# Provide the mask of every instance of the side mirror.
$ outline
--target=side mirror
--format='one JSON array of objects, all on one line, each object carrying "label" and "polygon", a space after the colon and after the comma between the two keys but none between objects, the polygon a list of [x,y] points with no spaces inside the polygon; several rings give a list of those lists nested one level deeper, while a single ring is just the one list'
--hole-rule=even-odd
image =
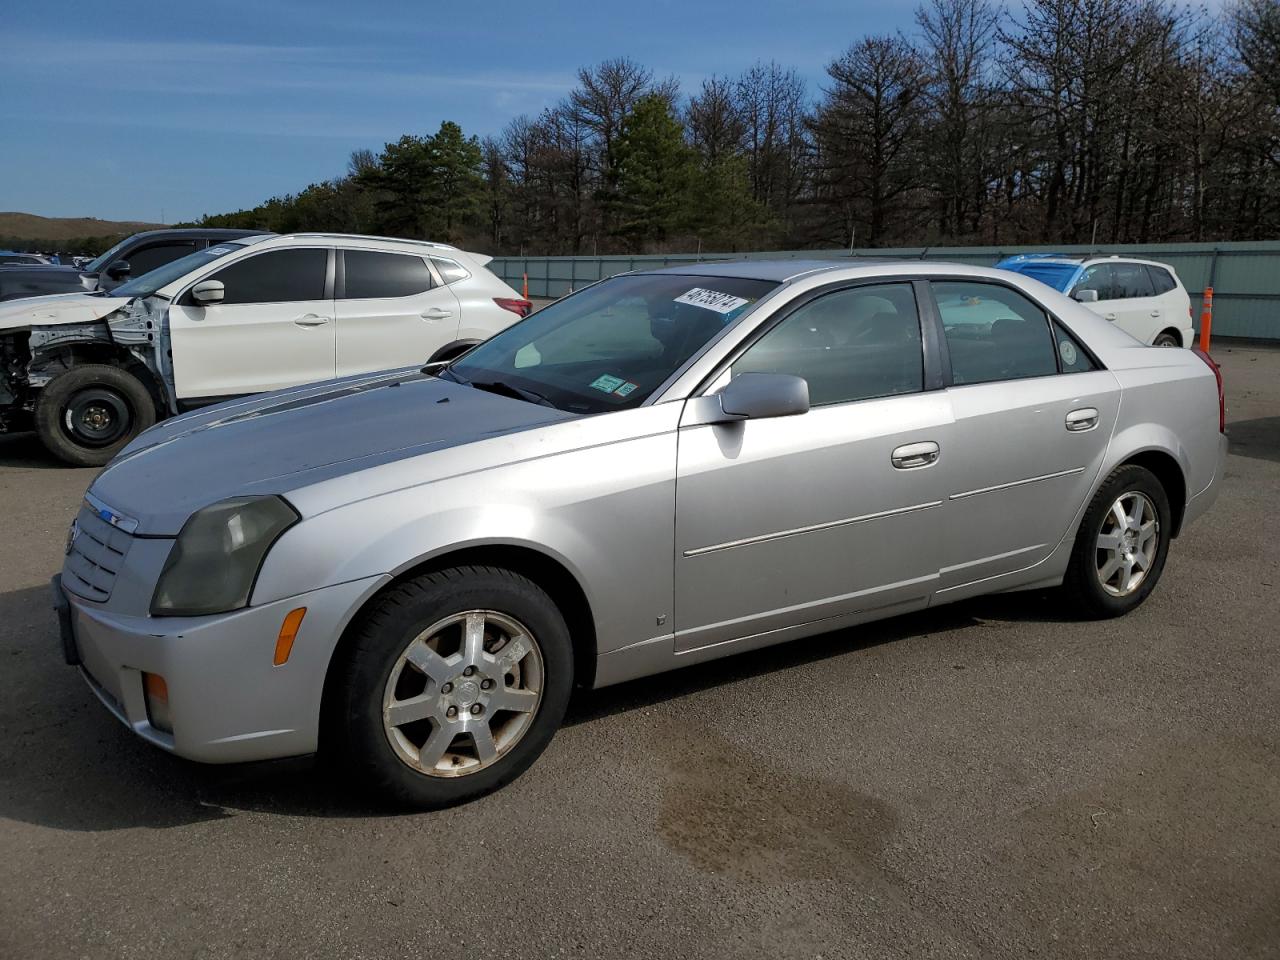
[{"label": "side mirror", "polygon": [[805,414],[810,409],[808,384],[803,378],[787,374],[765,373],[743,373],[732,378],[719,394],[721,409],[728,419],[761,419]]},{"label": "side mirror", "polygon": [[107,268],[106,273],[109,279],[116,280],[122,280],[131,275],[131,268],[129,263],[124,260],[118,260],[113,263]]},{"label": "side mirror", "polygon": [[1094,303],[1099,301],[1099,295],[1097,289],[1079,289],[1074,292],[1073,297],[1077,302],[1084,303]]},{"label": "side mirror", "polygon": [[194,302],[200,305],[215,304],[223,301],[225,294],[225,288],[223,282],[218,280],[203,280],[194,285],[191,290],[191,296]]}]

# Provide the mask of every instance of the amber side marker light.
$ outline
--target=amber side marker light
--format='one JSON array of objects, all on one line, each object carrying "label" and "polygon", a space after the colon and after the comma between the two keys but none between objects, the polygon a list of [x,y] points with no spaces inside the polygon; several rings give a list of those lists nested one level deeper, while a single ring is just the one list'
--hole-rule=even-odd
[{"label": "amber side marker light", "polygon": [[275,652],[273,662],[275,666],[284,665],[289,659],[293,645],[307,609],[303,607],[292,610],[285,618],[279,632],[275,647]]}]

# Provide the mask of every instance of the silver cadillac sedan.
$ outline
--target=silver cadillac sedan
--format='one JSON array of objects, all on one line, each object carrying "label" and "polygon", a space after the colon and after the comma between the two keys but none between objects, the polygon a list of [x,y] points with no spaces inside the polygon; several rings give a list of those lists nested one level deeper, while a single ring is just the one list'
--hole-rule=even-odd
[{"label": "silver cadillac sedan", "polygon": [[332,752],[363,782],[400,804],[434,808],[474,798],[513,780],[547,747],[571,693],[984,593],[1058,586],[1079,617],[1118,617],[1142,603],[1158,583],[1172,540],[1215,500],[1226,452],[1221,377],[1205,355],[1146,347],[1049,287],[1015,273],[940,263],[791,261],[705,264],[611,278],[558,301],[450,363],[331,381],[208,408],[146,430],[95,479],[69,535],[64,569],[53,585],[65,653],[107,708],[141,737],[180,756],[213,763]]}]

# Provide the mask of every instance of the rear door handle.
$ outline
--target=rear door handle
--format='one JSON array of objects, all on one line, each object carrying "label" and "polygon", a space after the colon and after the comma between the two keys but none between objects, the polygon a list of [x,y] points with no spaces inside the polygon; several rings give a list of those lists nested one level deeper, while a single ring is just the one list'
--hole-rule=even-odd
[{"label": "rear door handle", "polygon": [[295,318],[293,322],[297,325],[305,327],[312,327],[324,325],[329,322],[330,318],[312,313],[309,313]]},{"label": "rear door handle", "polygon": [[923,441],[900,446],[893,450],[891,456],[891,462],[896,469],[910,469],[928,466],[937,461],[940,454],[940,448],[936,442],[928,441]]},{"label": "rear door handle", "polygon": [[1151,311],[1150,315],[1154,318],[1157,318],[1161,316],[1161,309],[1156,309]]},{"label": "rear door handle", "polygon": [[1109,321],[1116,321],[1116,313],[1107,313],[1104,318]]},{"label": "rear door handle", "polygon": [[1093,429],[1098,425],[1099,416],[1096,408],[1082,408],[1068,413],[1065,420],[1066,430],[1073,432],[1081,432]]},{"label": "rear door handle", "polygon": [[446,319],[453,316],[453,311],[441,308],[436,307],[429,308],[421,312],[420,316],[425,320],[429,320]]}]

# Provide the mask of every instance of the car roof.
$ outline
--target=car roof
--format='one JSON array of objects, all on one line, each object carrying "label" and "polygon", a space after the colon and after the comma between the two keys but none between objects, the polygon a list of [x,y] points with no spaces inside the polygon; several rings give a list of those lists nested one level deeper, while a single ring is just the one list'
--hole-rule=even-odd
[{"label": "car roof", "polygon": [[159,239],[163,238],[178,239],[236,239],[249,236],[271,235],[269,231],[225,228],[200,228],[170,228],[145,231],[132,235],[129,239]]},{"label": "car roof", "polygon": [[896,273],[918,271],[937,273],[977,273],[991,268],[978,268],[971,265],[934,260],[927,261],[916,258],[881,258],[857,256],[838,259],[791,259],[787,258],[737,261],[701,261],[660,268],[635,270],[636,274],[663,273],[753,279],[783,283],[823,274],[840,272],[850,276],[869,275],[889,269]]},{"label": "car roof", "polygon": [[292,240],[322,240],[328,242],[349,242],[353,244],[372,245],[376,246],[383,245],[401,247],[420,247],[443,252],[459,253],[459,248],[446,244],[416,239],[397,238],[373,235],[365,235],[330,232],[299,232],[279,235],[278,239],[285,243]]}]

